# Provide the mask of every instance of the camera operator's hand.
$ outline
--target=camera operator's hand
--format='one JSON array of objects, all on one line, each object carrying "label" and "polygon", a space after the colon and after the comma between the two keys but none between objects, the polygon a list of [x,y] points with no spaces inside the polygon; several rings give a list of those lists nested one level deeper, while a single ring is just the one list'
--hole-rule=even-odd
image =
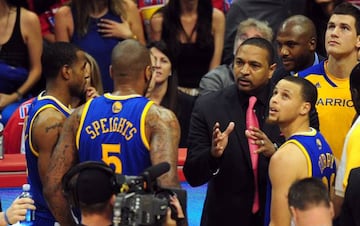
[{"label": "camera operator's hand", "polygon": [[177,197],[174,195],[175,196],[170,196],[170,204],[174,207],[175,207],[177,214],[176,219],[173,219],[171,216],[171,208],[168,208],[168,209],[165,221],[163,225],[166,226],[183,226],[187,225],[186,222],[184,214],[180,203]]}]

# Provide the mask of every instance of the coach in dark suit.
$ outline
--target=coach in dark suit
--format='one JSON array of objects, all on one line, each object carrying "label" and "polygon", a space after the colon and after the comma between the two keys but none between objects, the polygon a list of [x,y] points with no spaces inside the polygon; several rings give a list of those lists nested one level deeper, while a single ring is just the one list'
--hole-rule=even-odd
[{"label": "coach in dark suit", "polygon": [[[208,182],[208,189],[201,220],[201,225],[206,226],[214,225],[219,226],[224,225],[263,226],[266,190],[268,177],[268,167],[269,157],[275,151],[274,142],[279,144],[283,142],[278,127],[264,123],[268,112],[268,102],[271,91],[269,80],[277,65],[273,63],[274,52],[271,43],[261,38],[250,38],[242,43],[237,51],[234,63],[234,73],[237,80],[236,84],[214,93],[199,97],[195,105],[192,115],[188,140],[189,147],[184,167],[184,171],[187,181],[193,186],[198,186]],[[256,113],[260,126],[260,130],[256,128],[250,131],[260,151],[258,162],[258,184],[260,203],[260,208],[258,212],[252,214],[252,207],[255,194],[254,189],[254,175],[251,162],[247,137],[249,133],[245,127],[246,111],[250,96],[257,96],[255,107]]]},{"label": "coach in dark suit", "polygon": [[360,211],[360,166],[359,168],[355,168],[350,171],[350,173],[348,181],[348,185],[345,192],[344,200],[341,211],[339,219],[340,226],[360,226],[360,219],[359,215]]}]

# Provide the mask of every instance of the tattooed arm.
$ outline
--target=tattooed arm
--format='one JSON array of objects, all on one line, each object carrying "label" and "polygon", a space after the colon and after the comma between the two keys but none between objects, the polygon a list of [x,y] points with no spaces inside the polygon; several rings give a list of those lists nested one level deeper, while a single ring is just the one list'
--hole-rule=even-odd
[{"label": "tattooed arm", "polygon": [[150,143],[150,151],[151,161],[153,165],[166,161],[170,164],[170,171],[159,178],[159,182],[161,186],[168,187],[180,187],[177,171],[178,147],[180,135],[180,129],[178,121],[174,113],[167,109],[157,105],[152,105],[146,117],[146,134],[148,139]]},{"label": "tattooed arm", "polygon": [[61,181],[64,174],[74,165],[79,161],[76,154],[75,138],[77,127],[78,129],[81,113],[83,108],[81,106],[71,114],[69,118],[65,120],[63,128],[50,160],[49,168],[43,183],[44,187],[44,195],[48,203],[50,209],[57,221],[62,225],[75,225],[71,216],[70,209],[69,205],[63,195]]},{"label": "tattooed arm", "polygon": [[35,119],[33,124],[31,128],[31,134],[32,132],[31,140],[34,147],[38,152],[38,171],[42,184],[44,184],[47,169],[48,169],[51,154],[59,137],[65,118],[67,117],[63,114],[57,110],[52,108],[48,108],[39,113]]}]

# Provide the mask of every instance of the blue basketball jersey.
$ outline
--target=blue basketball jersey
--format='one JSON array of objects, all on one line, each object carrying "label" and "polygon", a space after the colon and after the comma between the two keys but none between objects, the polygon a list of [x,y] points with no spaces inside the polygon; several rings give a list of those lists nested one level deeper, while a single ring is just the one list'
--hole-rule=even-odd
[{"label": "blue basketball jersey", "polygon": [[149,149],[150,151],[150,146],[145,134],[145,119],[149,109],[153,102],[139,95],[115,96],[108,93],[87,102],[84,107],[76,137],[76,142],[80,162],[91,160],[96,161],[102,161],[109,165],[114,169],[116,173],[130,175],[138,175],[145,169],[151,165]]},{"label": "blue basketball jersey", "polygon": [[28,176],[28,180],[31,186],[31,193],[32,193],[36,208],[35,215],[35,221],[34,225],[53,226],[56,221],[49,209],[43,195],[43,188],[39,174],[38,167],[38,159],[39,153],[34,146],[32,142],[32,133],[31,129],[33,125],[35,119],[39,113],[46,109],[51,108],[55,109],[62,113],[67,117],[68,117],[72,111],[55,98],[51,96],[44,95],[43,91],[39,96],[35,98],[31,105],[29,109],[28,117],[26,121],[25,136],[25,151],[27,164]]},{"label": "blue basketball jersey", "polygon": [[[307,163],[308,169],[307,176],[321,179],[328,189],[330,191],[334,189],[335,182],[336,168],[336,163],[335,158],[329,145],[324,138],[321,133],[312,128],[310,132],[299,133],[292,136],[283,144],[292,143],[299,147],[299,148],[307,159]],[[263,225],[268,225],[270,222],[271,196],[271,183],[268,183],[267,192],[266,204],[265,211],[265,224]],[[287,211],[285,210],[278,210],[281,211]]]},{"label": "blue basketball jersey", "polygon": [[285,143],[293,143],[297,145],[306,157],[308,165],[308,177],[313,177],[321,179],[325,184],[329,190],[334,186],[336,170],[336,163],[335,158],[330,147],[327,142],[324,138],[321,133],[313,129],[308,133],[303,133],[294,135],[289,138]]}]

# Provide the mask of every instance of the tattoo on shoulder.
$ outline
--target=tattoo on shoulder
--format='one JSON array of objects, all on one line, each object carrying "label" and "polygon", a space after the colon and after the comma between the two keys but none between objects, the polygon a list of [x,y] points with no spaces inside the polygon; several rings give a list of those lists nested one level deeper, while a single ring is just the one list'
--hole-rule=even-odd
[{"label": "tattoo on shoulder", "polygon": [[48,126],[45,128],[45,132],[47,133],[51,130],[53,129],[62,128],[63,124],[59,122],[57,123],[56,123],[52,125]]}]

